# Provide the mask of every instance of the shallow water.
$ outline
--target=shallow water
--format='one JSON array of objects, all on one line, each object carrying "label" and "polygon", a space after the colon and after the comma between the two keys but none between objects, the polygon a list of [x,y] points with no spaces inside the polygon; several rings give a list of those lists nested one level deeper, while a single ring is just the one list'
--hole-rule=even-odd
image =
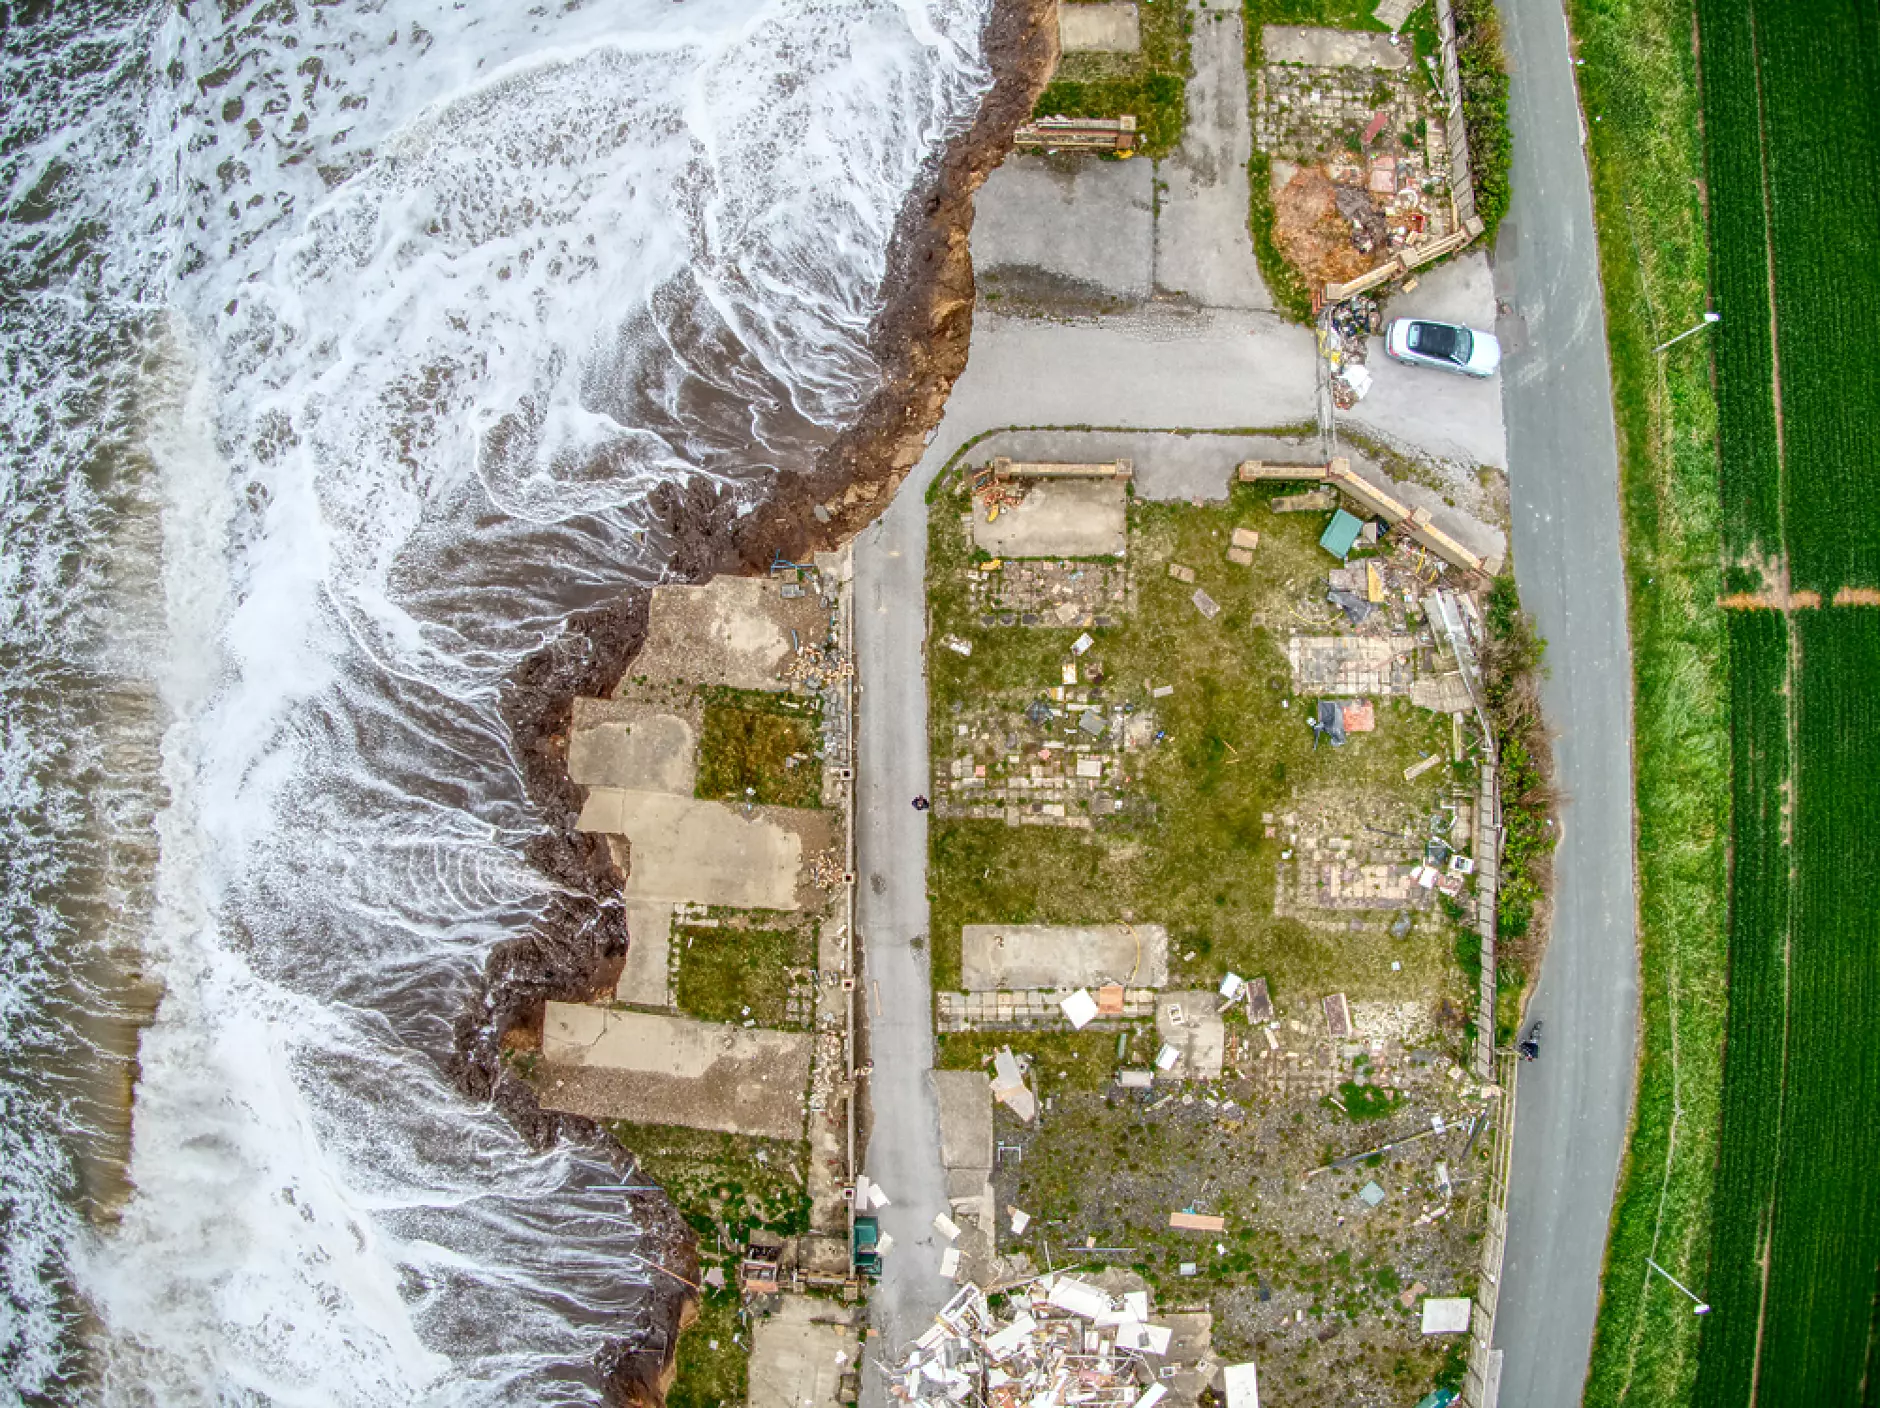
[{"label": "shallow water", "polygon": [[455,1019],[489,946],[525,930],[550,893],[521,850],[538,831],[494,704],[504,675],[570,612],[662,575],[665,546],[646,499],[662,483],[722,485],[748,510],[851,420],[879,378],[866,342],[897,217],[945,142],[963,130],[989,80],[977,48],[986,0],[596,0],[584,4],[118,5],[90,0],[17,16],[3,34],[0,259],[0,836],[0,1374],[26,1402],[547,1403],[592,1401],[601,1343],[640,1332],[642,1238],[601,1165],[565,1151],[535,1156],[498,1116],[463,1102],[439,1073]]}]

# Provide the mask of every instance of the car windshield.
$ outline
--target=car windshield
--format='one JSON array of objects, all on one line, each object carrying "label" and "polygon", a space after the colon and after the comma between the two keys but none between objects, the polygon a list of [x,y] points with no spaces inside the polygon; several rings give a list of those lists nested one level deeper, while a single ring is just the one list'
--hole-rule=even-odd
[{"label": "car windshield", "polygon": [[1472,351],[1472,340],[1468,330],[1448,325],[1425,322],[1413,322],[1409,331],[1408,343],[1411,350],[1421,355],[1466,366]]}]

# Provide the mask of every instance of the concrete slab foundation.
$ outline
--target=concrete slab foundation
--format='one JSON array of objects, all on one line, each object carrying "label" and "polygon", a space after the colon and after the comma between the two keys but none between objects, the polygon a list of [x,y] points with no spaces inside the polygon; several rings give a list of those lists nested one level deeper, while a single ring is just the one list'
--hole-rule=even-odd
[{"label": "concrete slab foundation", "polygon": [[617,1000],[638,1006],[669,1007],[672,1002],[670,987],[670,942],[672,923],[672,906],[665,903],[630,903],[626,907],[629,938],[628,954],[615,990]]},{"label": "concrete slab foundation", "polygon": [[996,556],[1018,558],[1038,557],[1075,558],[1124,555],[1126,544],[1126,484],[1116,479],[1046,480],[1033,483],[1021,502],[988,524],[982,514],[975,514],[972,537],[976,546]]},{"label": "concrete slab foundation", "polygon": [[754,809],[751,815],[727,804],[678,796],[612,788],[591,789],[576,826],[579,830],[627,837],[633,850],[626,892],[628,899],[670,903],[683,901],[748,908],[794,910],[804,846],[798,833],[773,818],[781,809]]},{"label": "concrete slab foundation", "polygon": [[660,792],[691,796],[695,787],[697,763],[697,732],[692,722],[678,714],[656,710],[612,700],[577,698],[574,702],[569,734],[568,770],[571,780],[582,787],[609,787]]},{"label": "concrete slab foundation", "polygon": [[947,1169],[990,1170],[993,1164],[993,1127],[990,1077],[982,1071],[960,1070],[935,1070],[931,1075],[939,1106],[942,1163]]},{"label": "concrete slab foundation", "polygon": [[750,690],[774,690],[780,687],[779,669],[793,652],[791,630],[807,643],[820,644],[828,631],[828,613],[815,597],[783,598],[779,585],[763,578],[719,577],[701,586],[659,586],[651,599],[647,640],[633,664],[633,675],[658,680],[704,681]]},{"label": "concrete slab foundation", "polygon": [[666,1015],[548,1002],[544,1020],[543,1057],[549,1069],[540,1091],[545,1106],[594,1118],[613,1118],[782,1139],[802,1139],[813,1042],[809,1034],[742,1028]]},{"label": "concrete slab foundation", "polygon": [[1060,48],[1064,53],[1087,52],[1134,53],[1140,49],[1140,27],[1137,4],[1117,0],[1108,3],[1066,3],[1059,7]]},{"label": "concrete slab foundation", "polygon": [[857,1373],[860,1335],[848,1308],[826,1300],[792,1295],[781,1298],[776,1314],[757,1319],[753,1325],[749,1373],[748,1408],[833,1408],[842,1401],[840,1394],[843,1379]]},{"label": "concrete slab foundation", "polygon": [[1172,1078],[1190,1080],[1214,1080],[1220,1078],[1223,1067],[1226,1026],[1217,1011],[1217,995],[1210,991],[1164,993],[1158,1002],[1156,1012],[1157,1033],[1163,1043],[1175,1047],[1180,1054],[1178,1065],[1164,1073]]},{"label": "concrete slab foundation", "polygon": [[967,925],[962,928],[962,983],[968,991],[988,992],[1003,989],[1062,989],[1119,983],[1127,987],[1159,987],[1167,983],[1167,929],[1157,924],[1125,925],[1088,926],[1000,925]]}]

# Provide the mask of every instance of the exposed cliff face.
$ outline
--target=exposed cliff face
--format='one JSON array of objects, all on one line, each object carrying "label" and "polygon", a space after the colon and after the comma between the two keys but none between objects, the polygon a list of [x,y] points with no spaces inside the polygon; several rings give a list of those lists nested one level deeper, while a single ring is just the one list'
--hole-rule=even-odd
[{"label": "exposed cliff face", "polygon": [[[987,24],[983,45],[996,79],[971,129],[950,147],[927,186],[908,202],[891,247],[883,304],[870,341],[885,377],[854,426],[831,443],[811,471],[783,483],[762,512],[739,519],[728,502],[703,491],[668,491],[655,502],[674,548],[670,571],[675,580],[701,580],[715,573],[763,570],[778,552],[793,560],[839,545],[878,515],[919,457],[967,357],[975,292],[969,250],[973,194],[1005,154],[1057,62],[1056,0],[1003,0]],[[582,800],[565,767],[573,698],[607,693],[619,682],[645,638],[648,596],[640,591],[568,621],[561,636],[523,662],[505,688],[503,710],[527,786],[546,828],[528,848],[529,858],[562,889],[530,933],[495,948],[455,1030],[454,1081],[471,1098],[494,1101],[538,1147],[566,1139],[624,1166],[624,1155],[594,1122],[542,1110],[531,1087],[501,1063],[505,1041],[539,1028],[546,999],[583,1000],[606,988],[629,942],[620,895],[626,878],[602,839],[575,831]],[[636,1324],[625,1325],[598,1365],[615,1401],[659,1408],[673,1379],[678,1334],[697,1314],[691,1295],[677,1280],[656,1275]],[[634,1216],[650,1233],[646,1253],[687,1279],[697,1281],[696,1243],[682,1218],[663,1196],[637,1195]]]}]

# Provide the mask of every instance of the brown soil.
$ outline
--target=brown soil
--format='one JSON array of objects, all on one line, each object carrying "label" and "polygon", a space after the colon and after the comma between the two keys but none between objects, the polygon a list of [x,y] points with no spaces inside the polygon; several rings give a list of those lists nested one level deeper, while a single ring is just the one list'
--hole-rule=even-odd
[{"label": "brown soil", "polygon": [[1337,209],[1334,185],[1321,167],[1302,167],[1275,197],[1275,239],[1289,263],[1299,270],[1310,286],[1351,280],[1372,267],[1374,259],[1359,252],[1351,243],[1350,227]]},{"label": "brown soil", "polygon": [[[871,332],[871,349],[883,369],[883,382],[852,428],[834,440],[811,471],[783,483],[764,512],[738,520],[731,503],[707,490],[663,490],[654,503],[674,546],[669,579],[698,582],[720,572],[761,571],[778,551],[793,560],[843,543],[885,509],[901,479],[917,462],[967,356],[975,291],[968,247],[973,194],[1010,148],[1012,133],[1029,114],[1056,61],[1056,0],[1006,0],[988,20],[982,43],[996,77],[971,129],[950,147],[927,184],[905,207],[890,251],[884,305]],[[451,1076],[467,1097],[494,1102],[537,1147],[567,1140],[624,1167],[625,1154],[595,1122],[542,1110],[530,1086],[501,1059],[539,1027],[545,1000],[586,1000],[618,966],[629,942],[620,895],[626,875],[601,838],[574,830],[582,799],[565,766],[573,698],[606,694],[621,678],[646,637],[647,594],[636,592],[568,620],[560,637],[524,661],[506,685],[502,709],[529,792],[545,824],[526,854],[560,889],[529,934],[495,947],[455,1026]],[[659,1408],[672,1381],[679,1331],[696,1316],[689,1294],[671,1278],[655,1277],[637,1313],[599,1360],[611,1401]],[[653,1242],[645,1252],[689,1280],[697,1277],[696,1244],[681,1216],[663,1195],[633,1195],[635,1216]],[[815,506],[825,505],[830,522],[818,521]]]}]

